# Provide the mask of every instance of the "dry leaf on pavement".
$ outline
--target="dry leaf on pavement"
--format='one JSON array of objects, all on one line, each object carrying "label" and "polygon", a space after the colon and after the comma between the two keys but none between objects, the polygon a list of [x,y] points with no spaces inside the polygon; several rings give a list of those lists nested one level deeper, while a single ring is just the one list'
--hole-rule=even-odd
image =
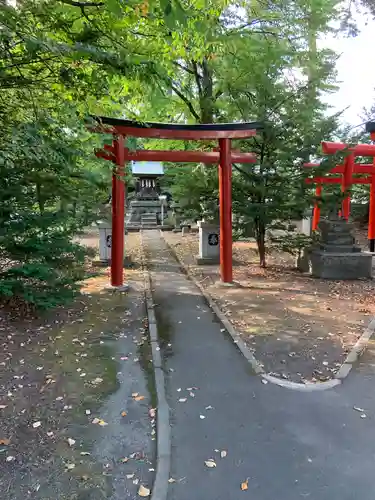
[{"label": "dry leaf on pavement", "polygon": [[73,446],[76,442],[74,439],[70,438],[68,438],[67,441],[68,442],[69,446]]},{"label": "dry leaf on pavement", "polygon": [[101,426],[104,426],[109,425],[103,420],[98,418],[94,418],[92,422],[93,424],[97,424]]},{"label": "dry leaf on pavement", "polygon": [[149,489],[142,485],[141,484],[138,490],[138,495],[142,497],[146,497],[150,496],[150,489]]},{"label": "dry leaf on pavement", "polygon": [[243,491],[248,490],[248,481],[250,480],[246,479],[246,481],[242,482],[241,485],[241,490]]},{"label": "dry leaf on pavement", "polygon": [[127,416],[127,412],[126,411],[122,411],[121,414],[122,418],[123,417]]}]

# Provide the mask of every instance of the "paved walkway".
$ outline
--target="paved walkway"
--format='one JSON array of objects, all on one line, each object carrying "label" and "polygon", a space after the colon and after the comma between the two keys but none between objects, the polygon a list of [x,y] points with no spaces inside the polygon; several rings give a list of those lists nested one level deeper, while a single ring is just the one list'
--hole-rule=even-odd
[{"label": "paved walkway", "polygon": [[[146,231],[144,236],[152,271],[152,283],[161,336],[170,336],[171,352],[165,351],[167,373],[167,396],[171,411],[172,439],[172,476],[177,482],[170,484],[168,500],[234,500],[247,497],[258,500],[299,500],[304,498],[318,500],[374,500],[375,488],[375,378],[373,373],[354,370],[341,387],[323,392],[304,393],[292,391],[269,384],[265,385],[253,374],[208,307],[196,288],[182,272],[158,231]],[[211,458],[215,459],[217,468],[206,468],[204,461]],[[367,418],[362,418],[353,406],[364,408]],[[248,479],[248,491],[241,491],[241,484]],[[227,456],[223,459],[215,450],[227,450]]]}]

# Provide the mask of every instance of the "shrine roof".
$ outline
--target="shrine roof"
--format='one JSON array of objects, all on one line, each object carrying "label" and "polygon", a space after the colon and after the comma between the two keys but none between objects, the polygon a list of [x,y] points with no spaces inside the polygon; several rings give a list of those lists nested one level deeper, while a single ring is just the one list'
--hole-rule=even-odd
[{"label": "shrine roof", "polygon": [[131,164],[132,173],[135,175],[164,175],[164,168],[163,163],[159,162],[138,161],[132,161]]}]

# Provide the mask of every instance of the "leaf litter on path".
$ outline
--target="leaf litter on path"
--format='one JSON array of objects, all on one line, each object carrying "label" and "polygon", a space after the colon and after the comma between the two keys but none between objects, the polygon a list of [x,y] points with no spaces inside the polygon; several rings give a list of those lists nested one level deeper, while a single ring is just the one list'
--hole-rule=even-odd
[{"label": "leaf litter on path", "polygon": [[109,424],[107,423],[103,420],[98,418],[94,418],[92,421],[93,424],[97,424],[101,426],[105,426]]},{"label": "leaf litter on path", "polygon": [[150,489],[142,485],[141,484],[138,490],[138,495],[142,497],[146,497],[150,496]]},{"label": "leaf litter on path", "polygon": [[241,490],[244,491],[248,490],[248,485],[249,479],[245,479],[247,480],[241,483]]}]

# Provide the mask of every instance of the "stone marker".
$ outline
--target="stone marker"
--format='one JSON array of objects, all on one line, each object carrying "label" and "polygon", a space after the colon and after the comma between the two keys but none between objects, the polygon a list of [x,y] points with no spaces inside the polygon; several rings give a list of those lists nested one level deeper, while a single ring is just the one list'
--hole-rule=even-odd
[{"label": "stone marker", "polygon": [[97,221],[97,225],[99,229],[99,257],[100,261],[104,262],[108,262],[111,258],[112,234],[112,230],[111,223],[107,221]]},{"label": "stone marker", "polygon": [[[99,261],[95,261],[95,265],[100,266],[106,266],[110,263],[111,259],[112,235],[112,227],[109,221],[101,220],[96,223],[99,229]],[[124,263],[128,263],[128,259],[124,259]],[[124,238],[124,248],[125,244],[126,238]],[[126,228],[124,233],[127,234]]]},{"label": "stone marker", "polygon": [[355,240],[352,234],[352,230],[353,226],[344,219],[332,216],[329,218],[320,222],[319,227],[321,234],[320,242],[313,248],[310,255],[311,261],[311,271],[313,276],[326,279],[339,280],[353,280],[361,278],[372,278],[372,254],[367,252],[362,252],[360,247],[355,244]]},{"label": "stone marker", "polygon": [[219,264],[220,260],[220,249],[219,226],[213,223],[198,221],[199,233],[199,254],[196,259],[198,265]]}]

